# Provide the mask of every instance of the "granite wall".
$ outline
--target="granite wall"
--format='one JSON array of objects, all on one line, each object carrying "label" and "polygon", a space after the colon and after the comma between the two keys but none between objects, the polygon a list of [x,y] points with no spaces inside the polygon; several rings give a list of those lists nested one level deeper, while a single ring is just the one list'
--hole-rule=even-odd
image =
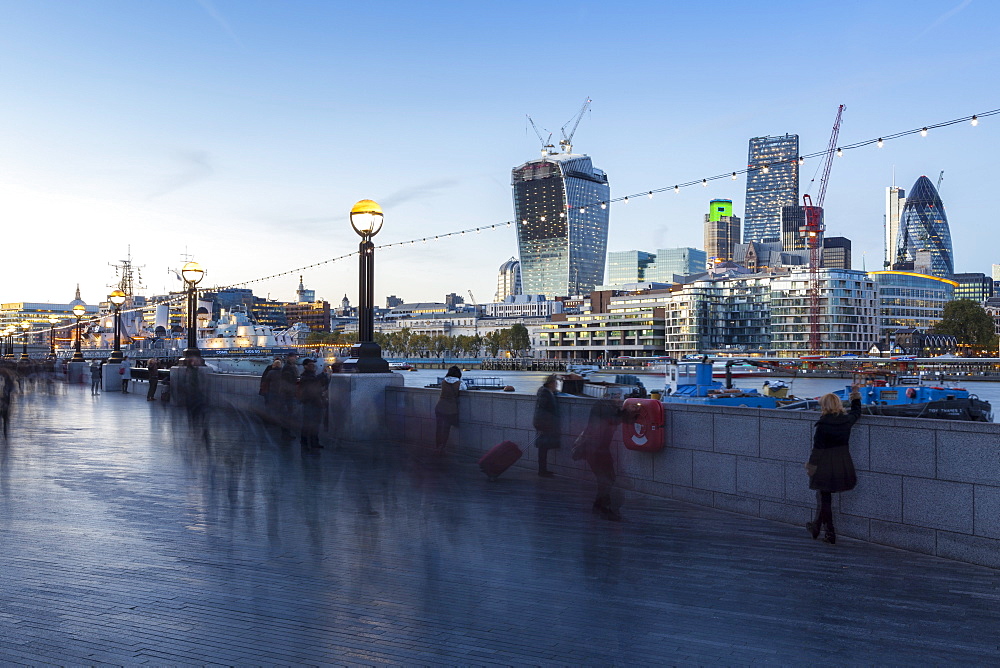
[{"label": "granite wall", "polygon": [[[840,534],[908,550],[1000,568],[1000,424],[864,416],[853,429],[851,448],[860,481],[855,491],[834,495],[835,522]],[[656,454],[625,450],[616,435],[617,464],[623,488],[800,526],[813,516],[815,499],[802,464],[808,458],[815,413],[743,408],[722,408],[666,404],[666,449]],[[453,430],[451,447],[477,456],[502,440],[513,440],[526,451],[518,467],[535,468],[532,426],[534,396],[487,392],[467,392],[462,395],[459,430]],[[388,388],[386,406],[390,433],[410,443],[431,446],[434,436],[433,408],[438,391],[418,388]],[[593,477],[585,463],[571,461],[568,447],[584,427],[591,399],[559,398],[564,408],[564,449],[550,455],[550,468],[559,474],[592,482]]]}]

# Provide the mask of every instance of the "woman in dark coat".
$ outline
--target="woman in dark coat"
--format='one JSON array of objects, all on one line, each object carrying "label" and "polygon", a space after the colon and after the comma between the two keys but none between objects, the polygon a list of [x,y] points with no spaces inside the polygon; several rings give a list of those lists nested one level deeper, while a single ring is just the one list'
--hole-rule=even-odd
[{"label": "woman in dark coat", "polygon": [[322,448],[319,439],[319,429],[322,423],[322,411],[326,406],[327,380],[325,376],[316,372],[316,361],[311,359],[305,359],[303,363],[303,371],[299,379],[297,390],[298,398],[302,405],[300,429],[300,442],[304,450]]},{"label": "woman in dark coat", "polygon": [[559,407],[555,394],[557,383],[556,375],[549,375],[536,394],[536,402],[533,420],[533,425],[537,432],[536,443],[538,450],[538,475],[544,477],[553,477],[553,473],[548,470],[547,465],[548,450],[560,448],[560,419]]},{"label": "woman in dark coat", "polygon": [[441,390],[438,402],[435,407],[436,427],[436,437],[435,441],[437,454],[443,454],[452,428],[458,426],[459,412],[459,389],[465,389],[461,379],[461,370],[456,366],[451,366],[441,384]]},{"label": "woman in dark coat", "polygon": [[856,486],[857,478],[849,448],[850,430],[861,415],[861,397],[855,384],[850,395],[850,412],[844,411],[842,399],[833,394],[826,394],[820,398],[821,417],[816,424],[812,451],[806,467],[810,477],[810,489],[817,490],[818,512],[815,521],[807,523],[806,527],[814,539],[818,538],[820,531],[825,527],[824,541],[831,544],[836,542],[832,511],[832,493],[852,490]]}]

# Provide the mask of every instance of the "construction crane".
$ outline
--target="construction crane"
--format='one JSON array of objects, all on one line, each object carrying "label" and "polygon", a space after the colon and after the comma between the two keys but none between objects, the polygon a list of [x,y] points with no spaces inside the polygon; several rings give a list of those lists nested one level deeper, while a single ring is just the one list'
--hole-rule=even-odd
[{"label": "construction crane", "polygon": [[[559,142],[561,150],[565,153],[572,153],[572,140],[583,116],[591,104],[592,100],[588,97],[576,115],[568,121],[562,126],[561,131],[563,138]],[[566,129],[572,122],[572,128],[567,135]]]},{"label": "construction crane", "polygon": [[936,186],[937,191],[940,195],[940,191],[944,176],[944,171],[942,170],[939,175]]},{"label": "construction crane", "polygon": [[[540,129],[529,115],[525,115],[527,119],[539,140],[542,146],[542,156],[547,155],[555,152],[555,147],[551,144],[552,133],[543,128]],[[543,131],[548,133],[547,137],[543,137]]]},{"label": "construction crane", "polygon": [[845,105],[841,104],[838,109],[828,145],[815,207],[807,193],[803,195],[804,224],[799,233],[804,236],[809,253],[809,347],[812,354],[819,354],[822,346],[820,324],[820,292],[819,269],[822,262],[823,235],[824,231],[823,206],[835,154],[838,149],[837,144]]},{"label": "construction crane", "polygon": [[479,308],[475,298],[470,288],[468,292],[471,301],[474,307],[474,332],[475,336],[478,336],[478,324]]}]

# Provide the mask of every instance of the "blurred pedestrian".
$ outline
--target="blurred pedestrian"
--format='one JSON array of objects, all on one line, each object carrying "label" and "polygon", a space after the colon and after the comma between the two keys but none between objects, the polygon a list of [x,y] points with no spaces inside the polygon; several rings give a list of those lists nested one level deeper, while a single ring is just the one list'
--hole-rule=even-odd
[{"label": "blurred pedestrian", "polygon": [[304,449],[315,449],[324,447],[319,443],[319,431],[322,421],[322,410],[326,405],[326,375],[316,373],[316,361],[308,358],[303,361],[303,371],[298,381],[298,388],[297,397],[302,406],[300,429],[300,443]]},{"label": "blurred pedestrian", "polygon": [[621,517],[619,511],[620,504],[613,500],[614,483],[616,479],[611,445],[616,428],[626,416],[621,397],[607,396],[596,401],[591,407],[586,428],[580,437],[579,451],[574,446],[574,460],[581,457],[586,460],[597,481],[597,494],[592,506],[593,511],[608,520],[619,521]]},{"label": "blurred pedestrian", "polygon": [[281,370],[283,363],[281,359],[274,359],[272,363],[265,369],[261,377],[259,394],[264,397],[265,409],[265,420],[269,422],[273,422],[277,421],[280,402],[281,378]]},{"label": "blurred pedestrian", "polygon": [[102,384],[102,364],[96,360],[91,363],[89,370],[91,377],[91,391],[92,395],[99,395]]},{"label": "blurred pedestrian", "polygon": [[821,418],[815,423],[813,446],[806,468],[810,478],[809,488],[817,491],[818,510],[815,521],[805,524],[814,540],[825,526],[824,542],[835,544],[836,537],[832,513],[832,494],[851,490],[856,486],[857,476],[849,448],[850,431],[861,415],[861,399],[857,385],[852,385],[850,397],[850,412],[845,411],[841,398],[831,393],[820,397]]},{"label": "blurred pedestrian", "polygon": [[121,382],[121,390],[123,394],[128,392],[128,385],[131,378],[131,365],[127,358],[124,358],[119,367],[119,371]]},{"label": "blurred pedestrian", "polygon": [[13,393],[16,391],[17,383],[13,372],[5,366],[0,369],[0,421],[2,421],[2,431],[5,440],[8,435],[8,426]]},{"label": "blurred pedestrian", "polygon": [[152,359],[147,363],[148,381],[147,401],[154,401],[159,379],[158,375],[159,369],[159,364],[156,359]]},{"label": "blurred pedestrian", "polygon": [[536,446],[538,450],[538,475],[542,477],[554,477],[553,473],[547,469],[547,460],[549,450],[560,448],[560,416],[559,405],[556,397],[557,379],[556,375],[549,375],[536,393],[536,402],[533,419],[533,425],[536,430]]},{"label": "blurred pedestrian", "polygon": [[452,427],[458,427],[459,421],[459,392],[467,387],[461,380],[461,371],[458,366],[451,366],[447,372],[441,383],[441,389],[438,401],[435,407],[436,427],[436,437],[435,441],[437,454],[444,454],[446,445],[448,441]]},{"label": "blurred pedestrian", "polygon": [[294,419],[297,387],[299,375],[297,364],[299,356],[297,352],[293,351],[286,354],[285,359],[280,369],[278,398],[279,404],[278,417],[281,427],[281,436],[285,439],[293,439],[292,427],[295,423]]}]

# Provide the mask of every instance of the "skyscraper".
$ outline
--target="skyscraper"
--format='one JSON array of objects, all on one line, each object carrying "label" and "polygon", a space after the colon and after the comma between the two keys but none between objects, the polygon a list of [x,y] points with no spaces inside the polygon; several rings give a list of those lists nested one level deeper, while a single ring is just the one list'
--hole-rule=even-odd
[{"label": "skyscraper", "polygon": [[544,149],[542,157],[523,164],[511,171],[523,293],[552,297],[589,293],[595,286],[603,284],[609,221],[608,203],[610,192],[607,177],[603,171],[593,167],[590,156],[568,153],[554,153]]},{"label": "skyscraper", "polygon": [[852,269],[852,259],[851,252],[852,244],[850,239],[843,237],[825,237],[823,240],[822,255],[822,267],[827,268]]},{"label": "skyscraper", "polygon": [[921,176],[911,189],[900,214],[900,228],[896,239],[894,269],[898,271],[920,271],[939,278],[950,278],[954,271],[953,253],[949,227],[942,202],[934,186],[926,176]]},{"label": "skyscraper", "polygon": [[900,217],[906,200],[905,193],[903,189],[894,185],[886,188],[885,238],[884,245],[885,251],[884,268],[889,270],[896,260],[894,255],[896,247]]},{"label": "skyscraper", "polygon": [[749,148],[744,227],[743,243],[754,241],[777,242],[781,241],[781,207],[798,204],[799,188],[799,177],[798,164],[799,150],[798,135],[787,135],[774,137],[758,137],[750,139]]},{"label": "skyscraper", "polygon": [[632,250],[628,251],[613,251],[608,253],[607,285],[623,285],[643,282],[648,280],[646,274],[648,268],[656,259],[656,255],[642,251]]},{"label": "skyscraper", "polygon": [[740,243],[741,219],[732,213],[732,201],[724,199],[715,199],[710,201],[710,212],[705,215],[704,230],[704,245],[708,263],[713,264],[719,262],[731,261],[735,244]]},{"label": "skyscraper", "polygon": [[784,251],[807,251],[811,247],[808,232],[811,228],[807,228],[808,220],[818,221],[820,229],[819,238],[816,244],[821,247],[823,246],[822,232],[824,215],[823,208],[812,206],[790,205],[781,207],[781,213],[782,247]]},{"label": "skyscraper", "polygon": [[522,287],[520,269],[520,263],[517,259],[512,257],[500,266],[498,274],[498,285],[495,297],[495,302],[502,302],[509,296],[522,294]]}]

